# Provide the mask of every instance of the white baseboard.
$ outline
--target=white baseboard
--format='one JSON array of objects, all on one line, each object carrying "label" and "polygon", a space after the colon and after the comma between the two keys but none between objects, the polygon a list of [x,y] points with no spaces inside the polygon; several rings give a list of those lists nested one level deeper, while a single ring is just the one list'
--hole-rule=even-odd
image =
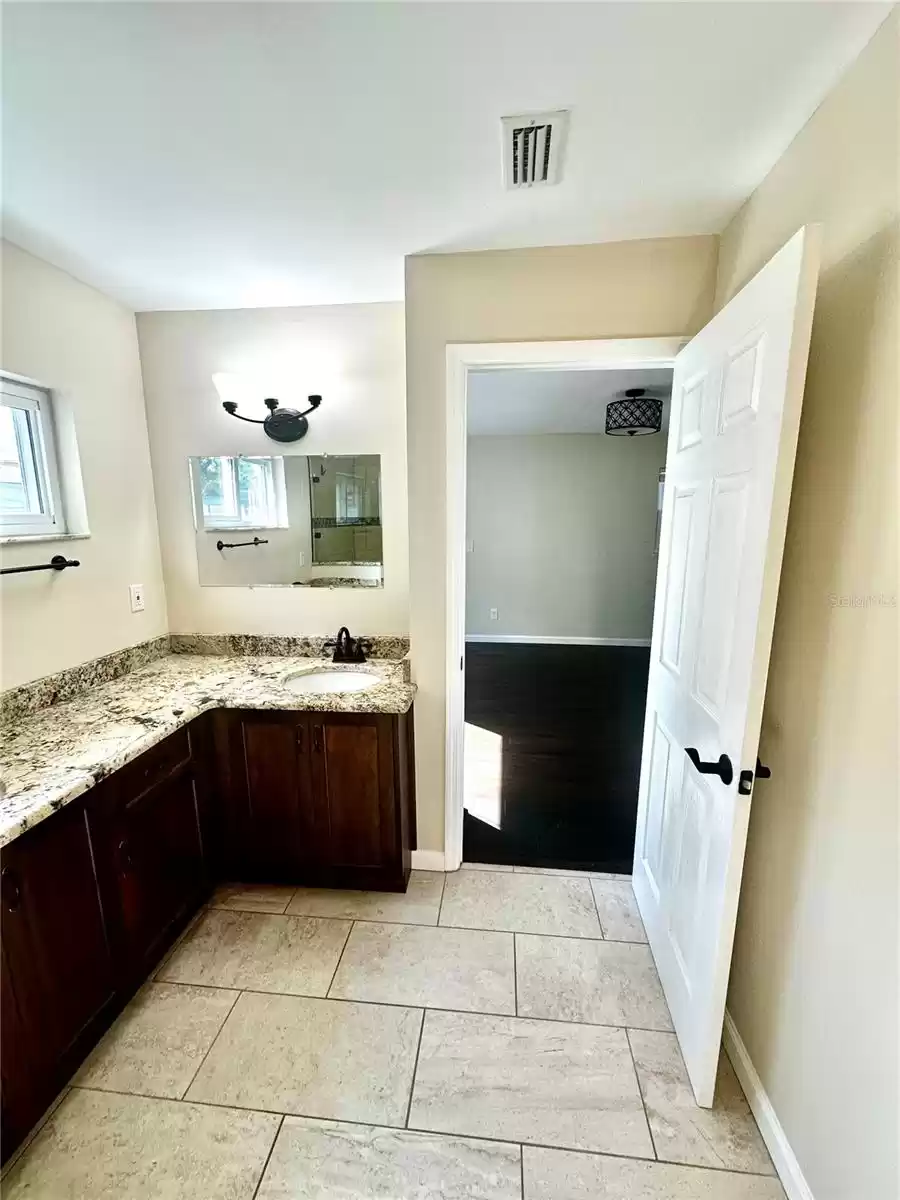
[{"label": "white baseboard", "polygon": [[724,1048],[740,1082],[789,1200],[814,1200],[813,1193],[806,1180],[772,1104],[766,1092],[730,1013],[726,1010],[724,1022],[723,1039]]},{"label": "white baseboard", "polygon": [[411,863],[412,869],[417,870],[437,872],[445,872],[445,861],[443,852],[428,850],[412,850],[411,855]]},{"label": "white baseboard", "polygon": [[544,635],[522,635],[466,634],[466,642],[487,643],[545,644],[556,645],[583,645],[649,647],[651,643],[650,639],[585,637],[575,637]]}]

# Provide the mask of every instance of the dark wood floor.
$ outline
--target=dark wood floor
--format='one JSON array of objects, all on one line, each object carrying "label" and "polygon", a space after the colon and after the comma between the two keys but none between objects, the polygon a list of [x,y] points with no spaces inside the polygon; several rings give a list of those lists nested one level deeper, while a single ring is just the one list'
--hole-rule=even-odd
[{"label": "dark wood floor", "polygon": [[646,648],[468,643],[466,655],[466,723],[470,728],[466,764],[466,805],[463,856],[465,861],[631,872],[649,658]]}]

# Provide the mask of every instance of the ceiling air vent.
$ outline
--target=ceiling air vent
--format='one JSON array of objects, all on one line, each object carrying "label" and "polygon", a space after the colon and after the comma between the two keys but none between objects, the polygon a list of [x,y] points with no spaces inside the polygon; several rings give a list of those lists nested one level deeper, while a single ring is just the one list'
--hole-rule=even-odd
[{"label": "ceiling air vent", "polygon": [[562,154],[569,116],[568,111],[561,110],[547,113],[505,117],[501,119],[504,187],[514,189],[554,184],[558,182],[561,174]]}]

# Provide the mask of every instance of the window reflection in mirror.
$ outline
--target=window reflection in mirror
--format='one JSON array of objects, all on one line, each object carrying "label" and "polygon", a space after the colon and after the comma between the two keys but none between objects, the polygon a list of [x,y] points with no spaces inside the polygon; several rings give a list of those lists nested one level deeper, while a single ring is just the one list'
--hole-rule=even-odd
[{"label": "window reflection in mirror", "polygon": [[286,490],[283,459],[270,457],[218,457],[200,457],[196,460],[199,477],[199,506],[203,528],[207,530],[242,528],[266,529],[286,526]]},{"label": "window reflection in mirror", "polygon": [[199,578],[201,586],[383,587],[380,455],[322,456],[285,455],[281,456],[201,456],[189,460]]}]

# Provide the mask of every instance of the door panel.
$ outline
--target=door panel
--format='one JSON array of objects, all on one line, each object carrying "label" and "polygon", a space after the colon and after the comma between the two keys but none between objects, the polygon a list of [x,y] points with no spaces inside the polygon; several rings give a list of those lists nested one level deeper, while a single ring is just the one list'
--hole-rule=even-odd
[{"label": "door panel", "polygon": [[649,799],[652,806],[643,828],[644,841],[640,851],[646,867],[648,880],[655,894],[659,894],[663,868],[663,854],[667,815],[669,811],[670,773],[673,768],[673,752],[672,739],[656,715],[651,748]]},{"label": "door panel", "polygon": [[[737,792],[741,771],[755,768],[818,268],[818,230],[801,230],[677,357],[674,375],[633,877],[635,890],[698,1104],[710,1106],[713,1096],[751,798]],[[726,754],[733,772],[730,782],[711,771]],[[702,771],[686,756],[686,747],[696,752]]]},{"label": "door panel", "polygon": [[336,865],[379,866],[382,858],[383,833],[378,768],[379,747],[377,729],[371,726],[334,725],[326,722],[323,726],[324,752],[332,860]]},{"label": "door panel", "polygon": [[669,548],[668,574],[671,582],[665,598],[665,609],[663,614],[660,656],[662,663],[677,676],[680,672],[681,655],[685,618],[685,592],[692,541],[692,533],[696,491],[692,488],[675,489],[673,497],[672,529]]},{"label": "door panel", "polygon": [[730,427],[753,420],[757,415],[761,393],[763,333],[755,329],[748,338],[728,354],[725,361],[718,429],[720,433],[727,432]]},{"label": "door panel", "polygon": [[241,734],[246,771],[253,873],[265,877],[290,879],[295,877],[302,864],[315,861],[315,853],[319,840],[315,805],[309,773],[307,746],[309,728],[305,717],[298,714],[252,714],[241,720]]},{"label": "door panel", "polygon": [[400,870],[400,842],[401,814],[395,801],[392,718],[380,715],[358,714],[317,714],[313,719],[313,763],[319,795],[324,799],[328,825],[327,860],[331,867],[390,873]]},{"label": "door panel", "polygon": [[79,804],[66,808],[3,850],[2,940],[22,1017],[36,1033],[44,1062],[53,1063],[65,1056],[83,1031],[113,996],[113,972],[83,807]]},{"label": "door panel", "polygon": [[182,771],[126,805],[119,821],[115,855],[125,956],[131,968],[138,971],[155,961],[172,927],[198,899],[205,886],[203,856],[193,782],[189,772]]},{"label": "door panel", "polygon": [[2,1054],[0,1058],[0,1149],[4,1161],[18,1144],[42,1111],[42,1098],[38,1090],[41,1085],[42,1066],[46,1071],[48,1064],[41,1064],[40,1047],[23,1018],[19,1001],[14,989],[5,948],[0,943],[0,1013],[2,1017]]},{"label": "door panel", "polygon": [[748,472],[713,481],[705,572],[699,616],[694,695],[713,717],[718,719],[725,704],[733,648],[737,598],[743,554],[748,500],[752,482]]}]

